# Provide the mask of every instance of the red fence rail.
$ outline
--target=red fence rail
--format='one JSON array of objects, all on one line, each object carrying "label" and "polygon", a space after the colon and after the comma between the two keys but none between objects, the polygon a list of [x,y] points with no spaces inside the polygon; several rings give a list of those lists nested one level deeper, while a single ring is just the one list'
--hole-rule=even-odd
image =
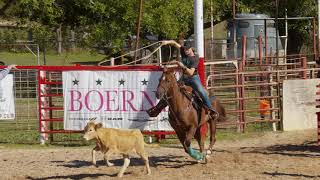
[{"label": "red fence rail", "polygon": [[[320,111],[316,113],[317,115],[317,144],[320,145]],[[320,108],[320,83],[318,86],[317,84],[317,88],[316,97],[317,97],[316,102],[316,108]]]}]

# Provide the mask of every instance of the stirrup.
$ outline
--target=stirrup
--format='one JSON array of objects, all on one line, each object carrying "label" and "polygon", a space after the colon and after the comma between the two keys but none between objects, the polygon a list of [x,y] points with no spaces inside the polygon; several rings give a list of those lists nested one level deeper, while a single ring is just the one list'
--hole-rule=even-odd
[{"label": "stirrup", "polygon": [[209,117],[210,115],[212,119],[213,117],[214,120],[219,118],[219,114],[216,110],[212,109],[208,109],[209,112],[208,113]]}]

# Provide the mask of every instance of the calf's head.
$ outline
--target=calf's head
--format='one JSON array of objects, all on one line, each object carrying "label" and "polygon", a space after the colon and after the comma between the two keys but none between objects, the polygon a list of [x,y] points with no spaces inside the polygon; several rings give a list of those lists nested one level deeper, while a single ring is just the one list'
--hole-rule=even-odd
[{"label": "calf's head", "polygon": [[97,130],[98,129],[102,127],[102,124],[100,123],[97,124],[93,121],[95,120],[90,120],[87,124],[84,129],[84,134],[83,138],[87,140],[87,141],[89,140],[96,139],[98,137]]}]

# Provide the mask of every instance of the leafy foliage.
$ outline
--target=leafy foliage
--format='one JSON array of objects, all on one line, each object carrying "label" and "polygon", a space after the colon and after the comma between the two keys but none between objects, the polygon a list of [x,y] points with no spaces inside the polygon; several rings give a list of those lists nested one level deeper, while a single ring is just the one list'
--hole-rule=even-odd
[{"label": "leafy foliage", "polygon": [[[132,39],[136,33],[136,26],[139,10],[139,4],[140,0],[39,0],[0,0],[0,16],[11,19],[18,19],[21,23],[25,23],[36,29],[40,36],[44,38],[52,37],[54,30],[60,26],[71,28],[86,35],[85,42],[89,45],[110,48],[115,52],[119,50],[123,46],[125,39]],[[141,26],[141,33],[143,38],[146,35],[154,35],[162,39],[177,39],[182,33],[185,37],[191,35],[193,31],[193,0],[143,0],[143,14]],[[316,2],[313,0],[291,0],[279,1],[279,17],[284,17],[285,7],[288,8],[288,17],[309,16],[316,16]],[[216,23],[232,17],[232,1],[228,0],[204,0],[204,21],[209,23],[211,8],[212,7],[213,18]],[[262,1],[256,0],[237,0],[237,13],[264,13],[274,17],[276,16],[276,0],[270,0]],[[289,22],[289,30],[299,34],[302,40],[308,36],[310,29],[310,22],[304,21]],[[50,31],[49,35],[43,31]]]}]

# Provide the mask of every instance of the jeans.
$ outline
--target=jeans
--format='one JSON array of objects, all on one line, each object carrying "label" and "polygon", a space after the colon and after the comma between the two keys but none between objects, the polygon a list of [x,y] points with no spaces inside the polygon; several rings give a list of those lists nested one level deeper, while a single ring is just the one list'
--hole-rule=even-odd
[{"label": "jeans", "polygon": [[191,77],[185,78],[183,77],[179,80],[182,81],[188,86],[191,86],[195,92],[199,93],[199,94],[204,102],[204,103],[208,108],[212,109],[211,101],[210,100],[204,88],[201,83],[199,76],[200,75],[194,75]]}]

